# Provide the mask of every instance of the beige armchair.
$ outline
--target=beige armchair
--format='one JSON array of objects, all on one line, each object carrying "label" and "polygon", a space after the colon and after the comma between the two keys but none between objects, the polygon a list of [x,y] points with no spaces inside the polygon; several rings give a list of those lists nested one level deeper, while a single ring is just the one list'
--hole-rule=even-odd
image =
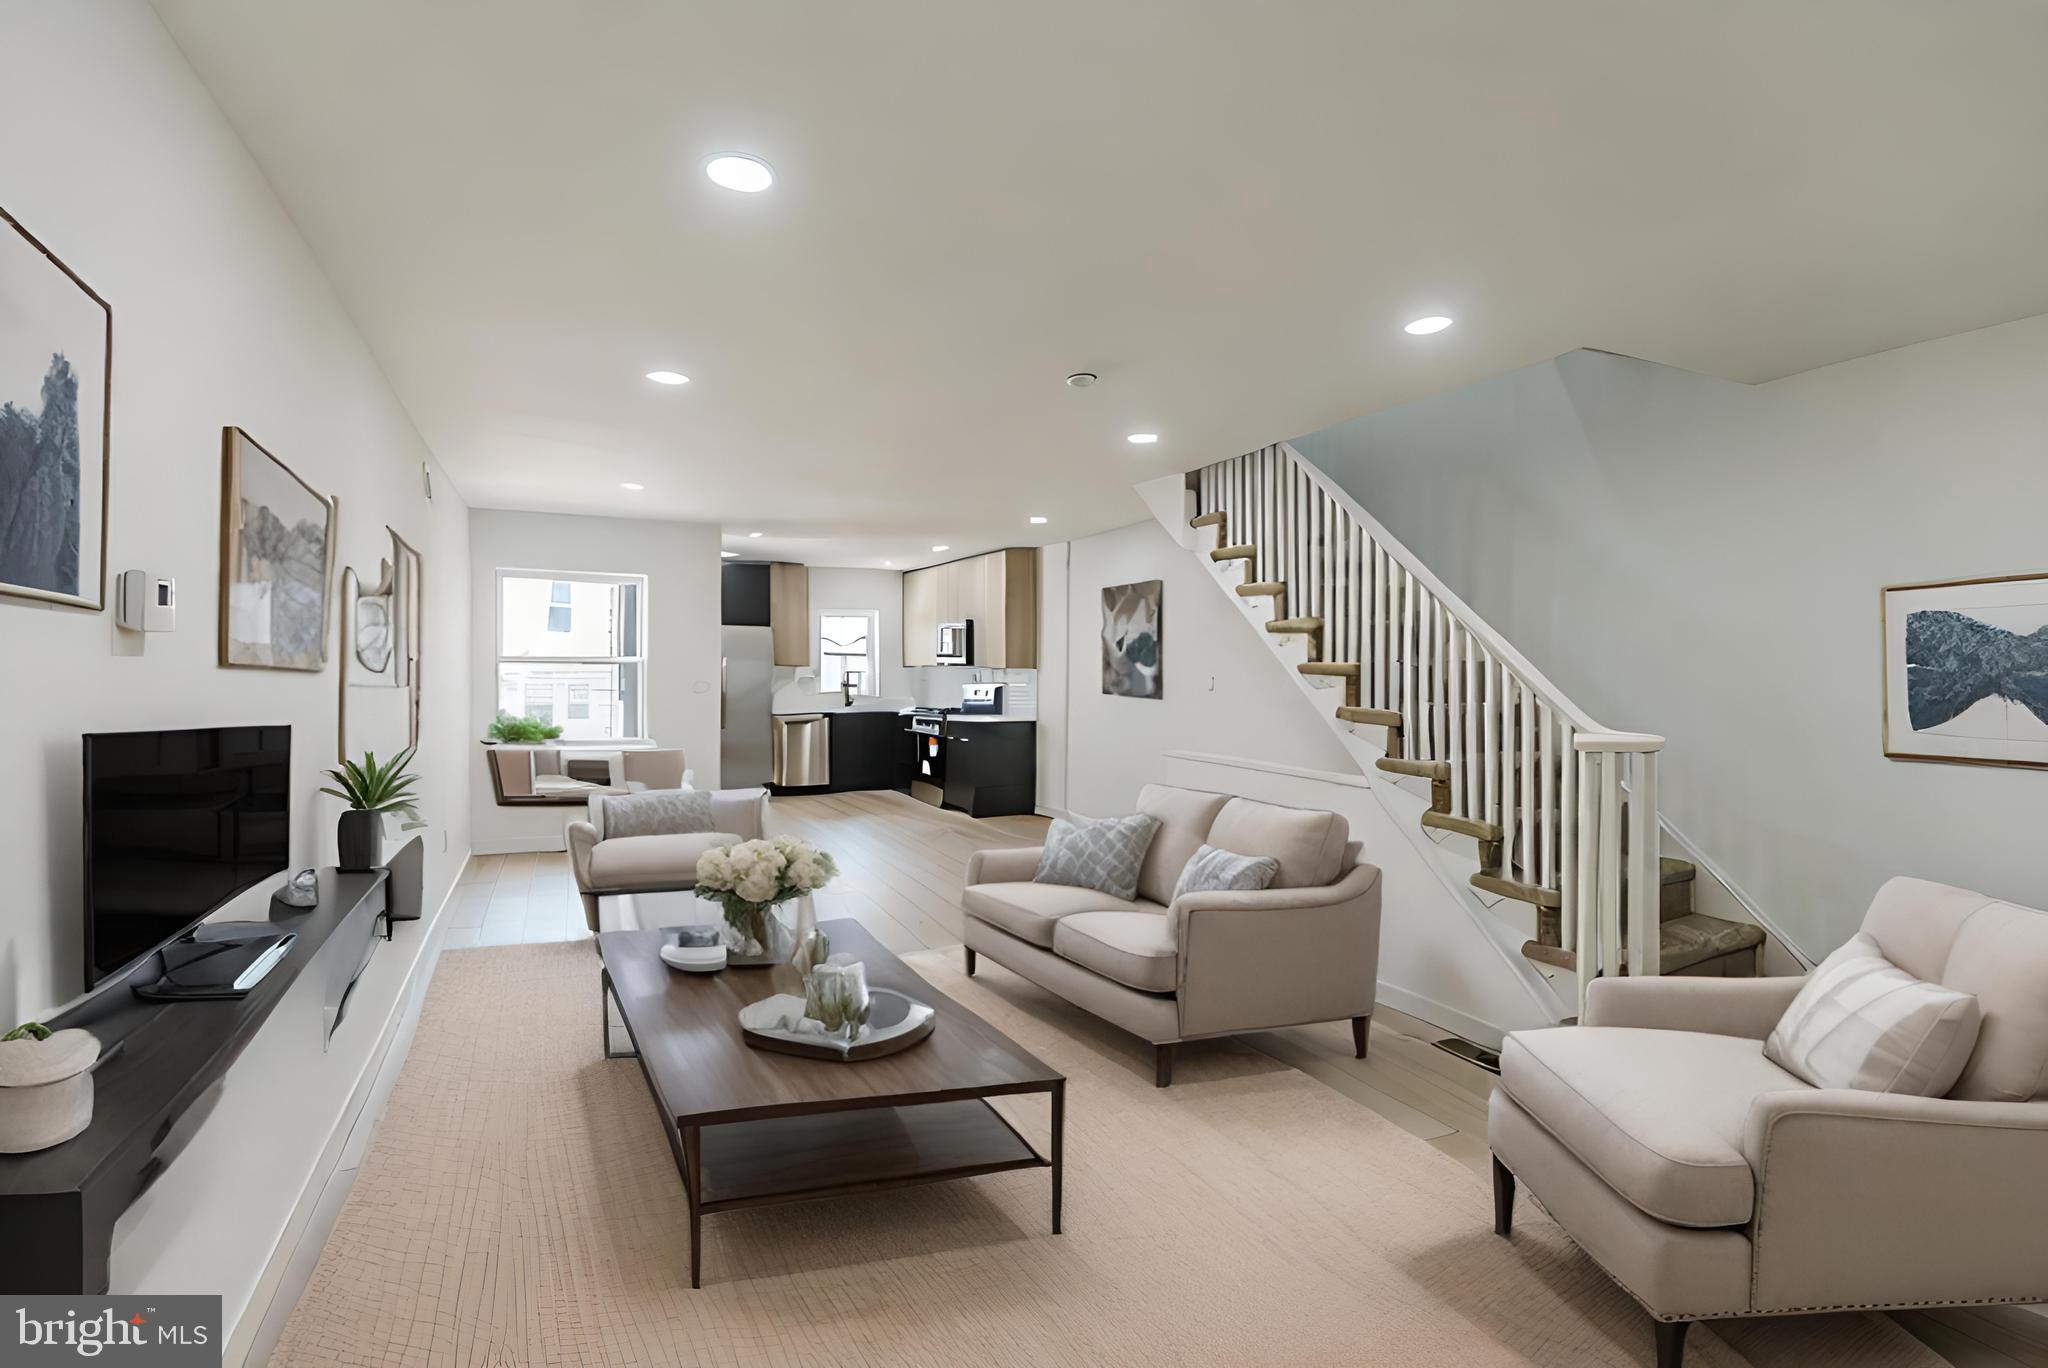
[{"label": "beige armchair", "polygon": [[607,895],[687,890],[694,887],[697,862],[707,848],[763,837],[768,794],[761,787],[708,793],[711,831],[666,830],[644,831],[635,826],[633,835],[607,833],[607,805],[623,795],[599,794],[590,799],[587,820],[568,823],[565,831],[572,867],[590,930],[599,931],[599,899]]},{"label": "beige armchair", "polygon": [[[1127,902],[1094,890],[1033,882],[1041,848],[983,851],[970,856],[962,900],[966,969],[973,974],[980,954],[1155,1045],[1155,1085],[1169,1086],[1178,1042],[1314,1022],[1350,1019],[1356,1054],[1365,1057],[1368,1021],[1375,1005],[1380,921],[1380,870],[1362,861],[1342,816],[1153,784],[1142,791],[1137,810],[1161,820],[1140,872],[1138,898]],[[1239,854],[1275,857],[1281,866],[1274,886],[1260,891],[1195,893],[1175,900],[1172,894],[1186,862],[1204,842]]]},{"label": "beige armchair", "polygon": [[1566,1231],[1656,1318],[1659,1368],[1678,1368],[1688,1324],[1696,1320],[1823,1311],[2048,1302],[2048,915],[1959,889],[1901,877],[1879,891],[1862,924],[1896,966],[1977,997],[1983,1020],[1976,1047],[1960,1080],[1944,1099],[1813,1087],[1764,1058],[1763,1043],[1804,979],[1601,979],[1591,986],[1583,1025],[1509,1035],[1489,1113],[1498,1234],[1510,1235],[1516,1180],[1529,1187]]}]

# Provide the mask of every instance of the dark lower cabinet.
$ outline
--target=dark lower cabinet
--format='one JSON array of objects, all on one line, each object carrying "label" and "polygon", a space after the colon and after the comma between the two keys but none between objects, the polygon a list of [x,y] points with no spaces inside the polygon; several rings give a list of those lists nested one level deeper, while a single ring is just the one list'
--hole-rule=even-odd
[{"label": "dark lower cabinet", "polygon": [[1001,722],[947,723],[945,738],[944,803],[977,818],[1029,814],[1035,810],[1035,724],[1026,720]]},{"label": "dark lower cabinet", "polygon": [[845,791],[872,790],[890,788],[898,782],[906,719],[892,711],[850,711],[831,713],[830,753],[831,789]]}]

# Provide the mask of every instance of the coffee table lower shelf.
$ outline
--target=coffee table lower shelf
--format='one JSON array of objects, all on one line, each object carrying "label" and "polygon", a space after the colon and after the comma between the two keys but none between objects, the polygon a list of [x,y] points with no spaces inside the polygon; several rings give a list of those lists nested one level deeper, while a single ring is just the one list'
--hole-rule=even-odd
[{"label": "coffee table lower shelf", "polygon": [[689,1200],[691,1287],[701,1287],[701,1216],[720,1211],[857,1194],[1032,1168],[1052,1169],[1052,1231],[1061,1231],[1061,1151],[1064,1087],[1050,1089],[1053,1105],[1052,1157],[1041,1156],[987,1101],[978,1098],[902,1106],[849,1109],[695,1127],[670,1127],[669,1138]]}]

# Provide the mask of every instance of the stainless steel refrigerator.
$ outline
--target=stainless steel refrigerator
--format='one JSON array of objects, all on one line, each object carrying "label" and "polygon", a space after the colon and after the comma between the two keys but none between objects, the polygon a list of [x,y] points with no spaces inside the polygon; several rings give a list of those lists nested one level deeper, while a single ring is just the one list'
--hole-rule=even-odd
[{"label": "stainless steel refrigerator", "polygon": [[773,659],[771,628],[764,626],[726,626],[722,628],[721,695],[721,758],[719,787],[724,788],[766,785],[771,775],[771,706]]}]

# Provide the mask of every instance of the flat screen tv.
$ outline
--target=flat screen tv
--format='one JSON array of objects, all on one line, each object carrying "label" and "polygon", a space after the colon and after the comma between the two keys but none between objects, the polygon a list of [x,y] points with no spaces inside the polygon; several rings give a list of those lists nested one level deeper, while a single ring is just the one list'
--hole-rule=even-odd
[{"label": "flat screen tv", "polygon": [[85,987],[93,989],[187,932],[237,894],[287,867],[290,824],[290,726],[275,725],[96,734],[84,736],[85,874]]}]

